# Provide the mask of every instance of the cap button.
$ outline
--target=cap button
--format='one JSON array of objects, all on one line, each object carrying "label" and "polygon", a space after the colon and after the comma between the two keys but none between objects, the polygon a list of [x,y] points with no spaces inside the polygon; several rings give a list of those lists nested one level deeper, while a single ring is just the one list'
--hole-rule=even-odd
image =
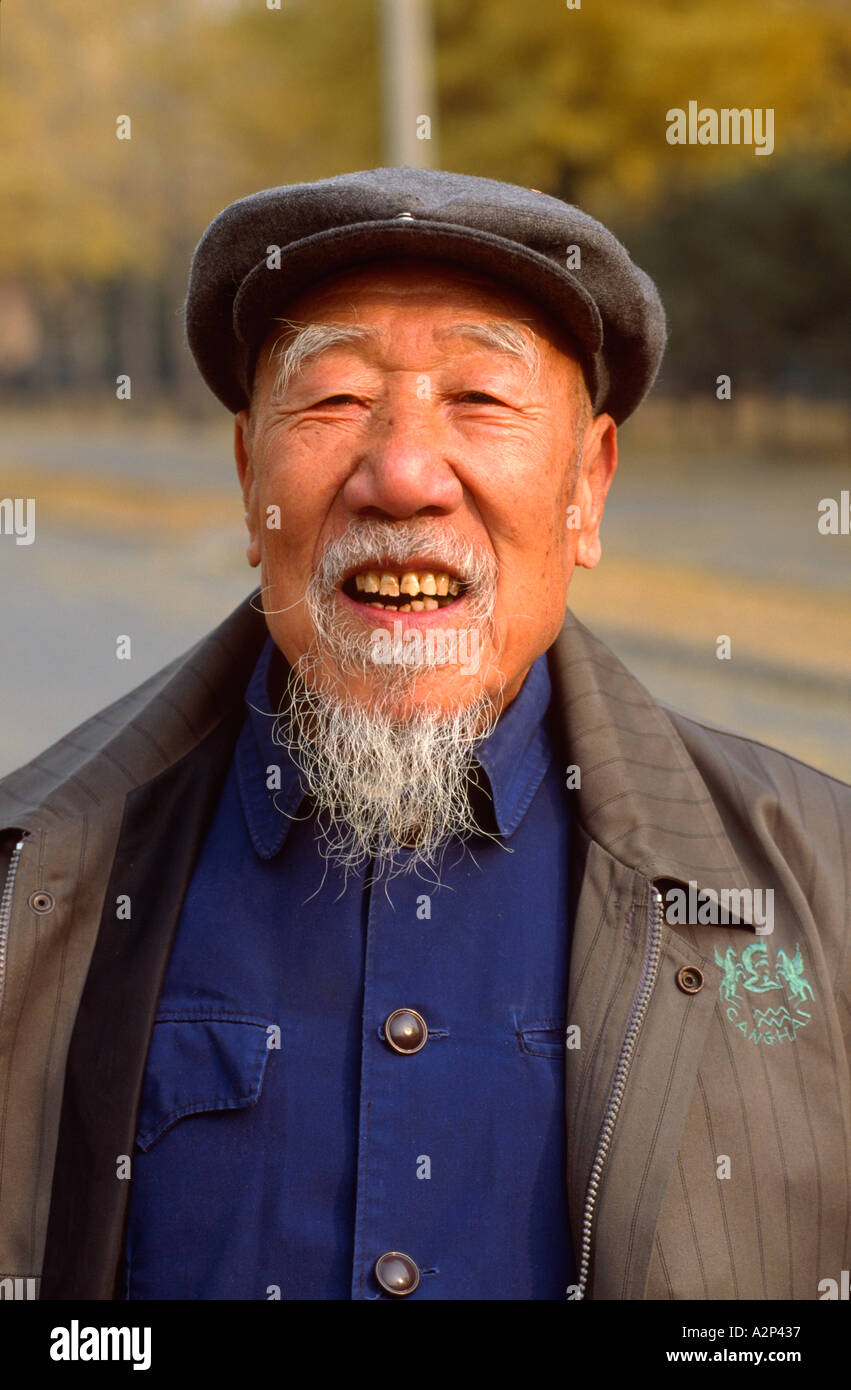
[{"label": "cap button", "polygon": [[403,212],[396,214],[395,220],[414,220],[413,214],[409,212]]}]

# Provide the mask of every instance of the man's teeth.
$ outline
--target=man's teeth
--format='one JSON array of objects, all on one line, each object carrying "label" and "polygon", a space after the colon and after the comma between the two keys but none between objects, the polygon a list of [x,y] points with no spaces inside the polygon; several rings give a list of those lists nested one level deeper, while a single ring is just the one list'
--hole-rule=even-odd
[{"label": "man's teeth", "polygon": [[367,570],[354,576],[355,588],[361,593],[391,598],[407,595],[411,601],[401,605],[370,602],[369,606],[383,608],[387,607],[399,612],[433,611],[441,606],[437,601],[437,597],[450,598],[459,596],[461,586],[459,581],[445,573],[404,571],[400,576],[395,573]]}]

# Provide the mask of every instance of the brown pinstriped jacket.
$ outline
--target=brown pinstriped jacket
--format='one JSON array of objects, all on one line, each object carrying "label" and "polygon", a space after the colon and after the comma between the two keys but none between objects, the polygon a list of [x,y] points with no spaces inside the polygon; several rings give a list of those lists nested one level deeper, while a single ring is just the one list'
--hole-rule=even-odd
[{"label": "brown pinstriped jacket", "polygon": [[[851,967],[848,876],[850,788],[779,752],[661,707],[601,642],[569,614],[549,659],[569,762],[578,765],[575,903],[567,1015],[575,1045],[566,1050],[568,1189],[572,1237],[583,1258],[582,1296],[595,1299],[815,1299],[851,1265]],[[0,1277],[41,1278],[42,1298],[113,1298],[122,1249],[129,1183],[116,1178],[116,1155],[132,1153],[141,1083],[154,1015],[180,907],[225,774],[240,722],[244,690],[267,632],[248,601],[192,650],[0,783],[0,973]],[[693,906],[707,903],[707,890],[741,893],[733,923],[668,925],[655,894],[691,884]],[[773,890],[773,933],[758,934],[745,895],[752,889]],[[132,898],[132,920],[117,920],[117,896]]]}]

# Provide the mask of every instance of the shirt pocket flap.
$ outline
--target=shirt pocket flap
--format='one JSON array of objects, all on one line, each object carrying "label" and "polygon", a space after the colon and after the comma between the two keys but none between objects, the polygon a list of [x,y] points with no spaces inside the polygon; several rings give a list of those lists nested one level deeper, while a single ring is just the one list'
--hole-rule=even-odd
[{"label": "shirt pocket flap", "polygon": [[564,1053],[566,1029],[565,1022],[548,1018],[518,1022],[517,1033],[521,1051],[528,1055],[556,1059],[562,1058]]},{"label": "shirt pocket flap", "polygon": [[250,1107],[258,1101],[271,1045],[279,1046],[277,1026],[256,1017],[235,1014],[160,1014],[154,1024],[145,1073],[135,1142],[144,1153],[177,1121],[194,1113]]}]

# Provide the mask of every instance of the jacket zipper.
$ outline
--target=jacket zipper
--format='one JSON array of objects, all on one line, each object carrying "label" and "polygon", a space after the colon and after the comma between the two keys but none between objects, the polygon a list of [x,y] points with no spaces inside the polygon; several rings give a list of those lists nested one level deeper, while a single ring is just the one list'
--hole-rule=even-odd
[{"label": "jacket zipper", "polygon": [[633,1002],[631,1012],[598,1142],[587,1190],[583,1219],[578,1290],[578,1299],[584,1299],[590,1270],[592,1232],[599,1186],[608,1157],[614,1132],[637,1042],[657,976],[660,962],[662,930],[662,895],[652,884],[647,941],[641,977]]},{"label": "jacket zipper", "polygon": [[11,916],[12,900],[16,875],[27,832],[22,832],[21,839],[15,844],[10,859],[0,900],[0,1008],[2,1005],[5,981],[8,932]]}]

